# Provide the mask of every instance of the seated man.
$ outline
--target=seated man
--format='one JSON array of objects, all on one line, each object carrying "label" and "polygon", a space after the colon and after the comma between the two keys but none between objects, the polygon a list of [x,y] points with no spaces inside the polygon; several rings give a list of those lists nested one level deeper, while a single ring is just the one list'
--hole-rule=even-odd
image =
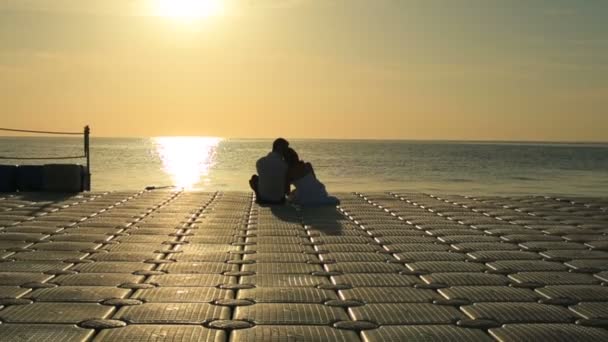
[{"label": "seated man", "polygon": [[289,144],[284,138],[277,138],[273,144],[272,151],[267,155],[259,159],[256,164],[257,175],[253,175],[249,182],[251,187],[256,195],[256,201],[261,204],[281,204],[285,202],[285,197],[289,192],[289,186],[287,176],[288,166],[284,159],[284,156],[289,148]]}]

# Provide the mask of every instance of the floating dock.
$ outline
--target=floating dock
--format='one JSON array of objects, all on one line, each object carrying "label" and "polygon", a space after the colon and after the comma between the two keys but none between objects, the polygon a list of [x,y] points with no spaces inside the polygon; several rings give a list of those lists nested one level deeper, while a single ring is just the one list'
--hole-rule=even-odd
[{"label": "floating dock", "polygon": [[144,191],[134,192],[84,193],[76,195],[21,193],[0,195],[0,341],[444,341],[608,341],[608,198],[501,197],[447,196],[413,193],[363,193],[339,194],[341,206],[320,208],[266,207],[255,204],[251,193],[224,193]]}]

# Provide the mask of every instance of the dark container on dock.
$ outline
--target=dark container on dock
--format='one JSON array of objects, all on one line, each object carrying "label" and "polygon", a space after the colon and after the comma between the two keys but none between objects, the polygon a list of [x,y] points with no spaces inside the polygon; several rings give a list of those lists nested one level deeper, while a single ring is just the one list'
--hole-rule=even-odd
[{"label": "dark container on dock", "polygon": [[79,192],[83,191],[83,176],[84,170],[83,166],[74,164],[50,164],[44,165],[43,174],[44,185],[43,187],[44,191],[53,192],[64,192],[68,193],[75,192]]},{"label": "dark container on dock", "polygon": [[17,187],[18,191],[23,192],[36,192],[43,191],[43,180],[44,182],[43,173],[43,165],[20,165],[17,169]]},{"label": "dark container on dock", "polygon": [[0,192],[17,192],[17,166],[11,165],[0,165]]}]

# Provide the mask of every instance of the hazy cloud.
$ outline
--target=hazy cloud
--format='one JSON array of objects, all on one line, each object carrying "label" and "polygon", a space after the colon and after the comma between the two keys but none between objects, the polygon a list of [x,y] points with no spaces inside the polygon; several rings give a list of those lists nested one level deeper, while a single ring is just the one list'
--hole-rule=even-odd
[{"label": "hazy cloud", "polygon": [[134,2],[139,2],[139,0],[107,0],[101,1],[55,0],[5,0],[0,3],[0,11],[34,11],[57,12],[73,12],[96,13],[106,13],[111,12],[117,5],[130,7]]},{"label": "hazy cloud", "polygon": [[[154,0],[2,0],[0,3],[0,12],[28,11],[47,12],[73,13],[96,14],[127,15],[145,15],[149,13],[148,10],[154,6]],[[313,2],[319,2],[322,0],[225,0],[226,4],[230,6],[239,6],[263,8],[282,8],[291,7]],[[333,0],[326,0],[327,3]]]},{"label": "hazy cloud", "polygon": [[[249,1],[245,0],[236,2],[241,2],[247,4],[251,6],[255,6],[275,8],[279,8],[290,7],[302,4],[312,2],[319,2],[314,0],[249,0]],[[330,3],[330,0],[326,1]]]}]

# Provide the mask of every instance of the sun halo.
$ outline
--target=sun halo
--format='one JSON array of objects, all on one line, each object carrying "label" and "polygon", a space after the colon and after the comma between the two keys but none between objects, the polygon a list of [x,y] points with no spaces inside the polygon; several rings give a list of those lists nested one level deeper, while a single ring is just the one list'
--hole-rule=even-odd
[{"label": "sun halo", "polygon": [[163,17],[186,21],[190,21],[200,19],[212,17],[220,15],[224,9],[224,0],[155,0],[156,2],[155,6],[157,15]]}]

